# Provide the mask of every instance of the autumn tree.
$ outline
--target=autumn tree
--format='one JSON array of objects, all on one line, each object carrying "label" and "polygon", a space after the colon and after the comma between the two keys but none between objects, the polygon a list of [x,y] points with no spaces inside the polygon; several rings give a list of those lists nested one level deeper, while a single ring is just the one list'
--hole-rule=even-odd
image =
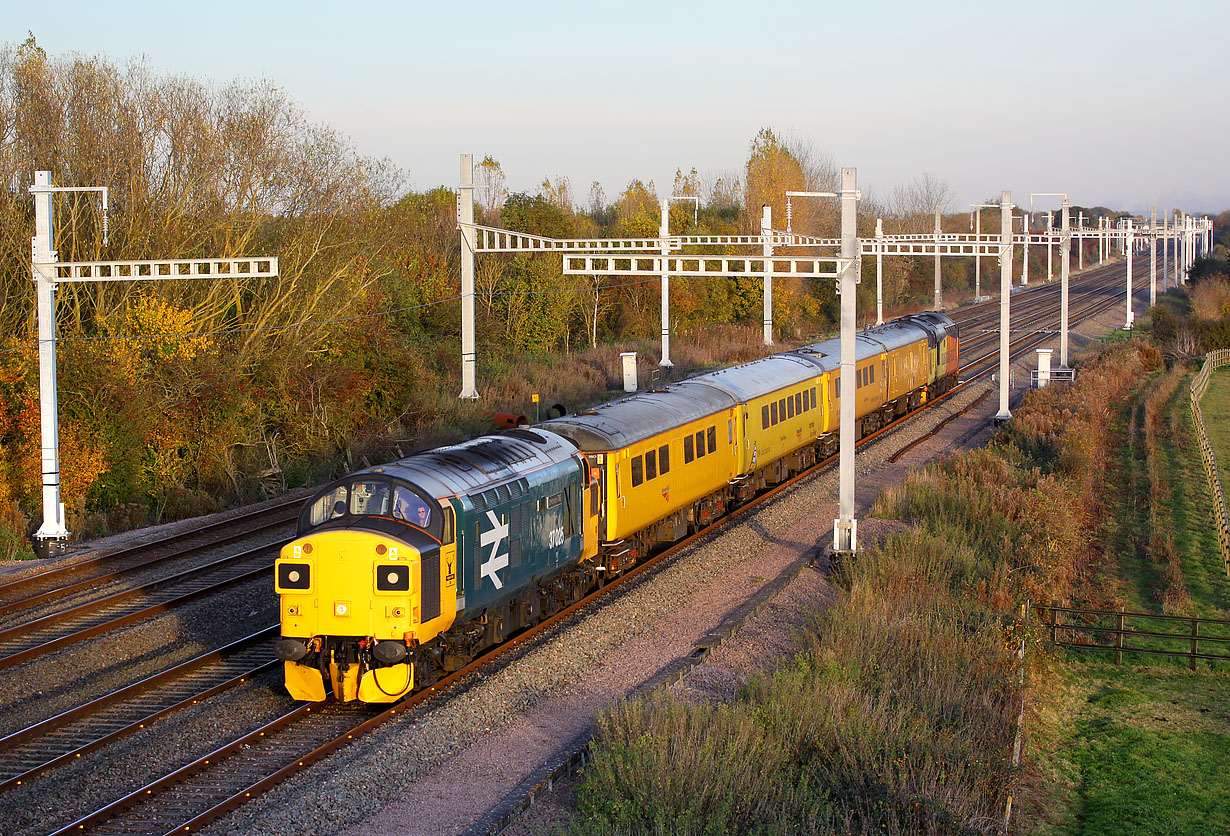
[{"label": "autumn tree", "polygon": [[657,237],[660,225],[660,207],[652,179],[647,185],[638,179],[633,179],[616,202],[619,235],[623,237]]},{"label": "autumn tree", "polygon": [[508,194],[506,186],[506,177],[499,162],[488,153],[475,168],[475,184],[479,203],[489,219],[497,218],[500,209]]}]

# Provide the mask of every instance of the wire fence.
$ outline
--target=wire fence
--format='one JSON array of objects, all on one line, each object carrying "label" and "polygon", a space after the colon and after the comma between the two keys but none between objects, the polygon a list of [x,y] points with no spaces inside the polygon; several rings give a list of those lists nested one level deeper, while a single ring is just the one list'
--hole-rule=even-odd
[{"label": "wire fence", "polygon": [[1226,573],[1230,577],[1230,523],[1220,479],[1216,456],[1212,447],[1202,413],[1201,400],[1208,388],[1213,370],[1230,363],[1230,349],[1218,349],[1208,353],[1201,369],[1192,382],[1190,390],[1190,405],[1205,472],[1213,502],[1214,523]]}]

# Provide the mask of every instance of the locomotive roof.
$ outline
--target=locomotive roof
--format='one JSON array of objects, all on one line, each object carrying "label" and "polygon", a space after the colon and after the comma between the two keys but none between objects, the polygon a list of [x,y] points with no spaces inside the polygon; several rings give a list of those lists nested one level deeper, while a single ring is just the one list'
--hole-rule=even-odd
[{"label": "locomotive roof", "polygon": [[549,431],[520,428],[417,454],[386,464],[365,469],[340,481],[350,481],[362,474],[380,474],[409,482],[438,499],[456,495],[464,495],[524,476],[528,473],[568,461],[575,455],[575,446],[565,439]]},{"label": "locomotive roof", "polygon": [[619,449],[690,422],[733,408],[737,402],[730,393],[700,379],[690,379],[661,388],[636,393],[573,415],[534,425],[555,432],[571,440],[584,451],[597,451]]},{"label": "locomotive roof", "polygon": [[744,402],[788,386],[797,384],[815,378],[819,372],[813,364],[799,357],[788,354],[779,354],[698,376],[692,380],[712,384],[732,394],[737,400]]}]

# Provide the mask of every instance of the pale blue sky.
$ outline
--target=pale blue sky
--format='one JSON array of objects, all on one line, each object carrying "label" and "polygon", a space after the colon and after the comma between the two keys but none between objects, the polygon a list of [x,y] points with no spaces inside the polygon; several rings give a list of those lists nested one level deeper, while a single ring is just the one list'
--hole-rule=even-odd
[{"label": "pale blue sky", "polygon": [[624,2],[597,6],[544,2],[447,4],[276,2],[153,3],[58,0],[41,4],[0,0],[0,40],[19,43],[31,29],[48,53],[103,54],[120,64],[143,54],[158,71],[214,80],[265,77],[285,89],[314,119],[339,129],[365,154],[388,157],[408,172],[414,188],[457,183],[459,153],[491,154],[502,162],[512,189],[530,190],[546,176],[568,176],[579,200],[597,179],[614,198],[634,176],[668,187],[676,167],[707,172],[742,168],[753,135],[764,125],[809,141],[837,164],[857,166],[860,187],[880,197],[923,171],[949,181],[961,206],[1011,189],[1019,205],[1033,192],[1069,191],[1074,202],[1146,210],[1150,204],[1205,212],[1230,207],[1230,172],[1224,163],[1230,132],[1223,60],[1230,36],[1230,4],[1223,2],[1089,2],[865,2],[832,3]]}]

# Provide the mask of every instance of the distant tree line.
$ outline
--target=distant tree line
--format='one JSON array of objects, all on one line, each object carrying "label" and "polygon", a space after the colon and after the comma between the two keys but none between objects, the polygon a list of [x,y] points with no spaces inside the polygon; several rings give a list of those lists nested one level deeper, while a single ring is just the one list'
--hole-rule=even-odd
[{"label": "distant tree line", "polygon": [[[268,82],[239,82],[219,87],[188,78],[160,75],[142,60],[121,66],[103,57],[48,56],[31,35],[22,45],[0,45],[0,531],[27,528],[39,505],[39,451],[34,306],[29,265],[34,206],[28,191],[35,170],[50,170],[58,184],[110,187],[109,242],[104,248],[98,198],[87,193],[56,196],[55,243],[61,261],[277,255],[278,279],[62,284],[57,293],[63,492],[74,530],[104,530],[147,519],[182,516],[326,477],[347,464],[357,438],[413,438],[438,410],[433,399],[458,385],[459,247],[453,189],[414,191],[391,163],[363,156],[337,131],[314,123],[286,93]],[[509,193],[500,162],[488,155],[476,167],[479,222],[554,237],[657,236],[661,196],[690,195],[698,201],[670,203],[673,233],[756,233],[763,205],[771,205],[774,227],[785,228],[787,189],[833,190],[840,172],[809,144],[765,128],[753,138],[743,167],[706,176],[681,166],[665,195],[650,181],[634,180],[612,201],[595,182],[580,203],[567,176],[546,177],[533,193]],[[569,351],[657,333],[658,283],[650,277],[562,275],[559,255],[481,256],[476,277],[482,362]],[[672,288],[672,326],[681,334],[719,324],[759,324],[762,288],[758,278],[677,279]],[[887,232],[929,230],[937,206],[950,230],[966,223],[946,183],[924,174],[883,201],[863,200],[859,234],[873,235],[875,217],[883,216]],[[783,339],[799,339],[824,331],[837,319],[833,281],[781,281],[775,287],[775,320]],[[885,266],[885,301],[891,307],[928,304],[931,283],[930,260],[889,259]],[[837,202],[809,200],[792,204],[792,229],[820,235],[838,234]],[[945,261],[946,291],[960,292],[973,282],[969,260]],[[874,311],[875,260],[864,261],[859,305]]]}]

